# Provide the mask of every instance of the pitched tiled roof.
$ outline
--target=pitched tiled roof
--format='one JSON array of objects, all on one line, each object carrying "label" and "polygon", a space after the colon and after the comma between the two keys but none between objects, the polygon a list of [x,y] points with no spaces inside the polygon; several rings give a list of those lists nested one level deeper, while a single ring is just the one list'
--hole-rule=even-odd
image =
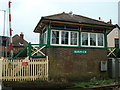
[{"label": "pitched tiled roof", "polygon": [[17,33],[16,35],[14,35],[12,39],[13,39],[13,46],[24,46],[28,45],[28,42],[25,40],[23,40],[23,44],[22,45],[20,41],[20,37]]},{"label": "pitched tiled roof", "polygon": [[80,15],[73,14],[62,12],[64,13],[56,14],[52,15],[43,17],[43,19],[48,19],[55,20],[59,20],[68,21],[82,23],[89,23],[93,24],[106,25],[111,25],[111,24],[98,20],[97,20],[87,17]]},{"label": "pitched tiled roof", "polygon": [[40,22],[44,22],[46,19],[46,22],[56,21],[61,22],[67,22],[79,24],[83,24],[87,25],[85,24],[95,25],[108,27],[112,27],[113,29],[114,25],[113,24],[107,23],[103,21],[98,20],[90,18],[85,16],[73,14],[63,12],[63,13],[56,14],[42,17],[38,24],[37,25],[34,31],[35,32],[37,32],[37,29],[41,27],[37,27],[41,24],[43,24]]}]

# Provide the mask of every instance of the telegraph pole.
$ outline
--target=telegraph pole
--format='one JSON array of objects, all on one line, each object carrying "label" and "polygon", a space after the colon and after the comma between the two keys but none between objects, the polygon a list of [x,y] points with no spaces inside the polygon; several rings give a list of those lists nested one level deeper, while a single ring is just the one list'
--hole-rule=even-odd
[{"label": "telegraph pole", "polygon": [[[5,22],[6,10],[0,10],[1,11],[5,12],[4,13],[4,21],[3,30],[2,43],[3,44],[3,36],[5,36]],[[2,57],[4,57],[4,52],[5,50],[3,45],[2,46]]]}]

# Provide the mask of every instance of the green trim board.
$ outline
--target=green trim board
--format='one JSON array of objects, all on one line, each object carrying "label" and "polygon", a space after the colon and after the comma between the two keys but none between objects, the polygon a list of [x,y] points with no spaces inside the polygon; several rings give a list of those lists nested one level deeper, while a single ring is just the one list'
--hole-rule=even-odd
[{"label": "green trim board", "polygon": [[79,48],[83,48],[94,49],[108,49],[104,47],[81,47]]},{"label": "green trim board", "polygon": [[71,29],[59,28],[52,28],[50,29],[61,30],[73,31],[81,31],[78,29]]},{"label": "green trim board", "polygon": [[50,46],[51,38],[51,28],[46,29],[48,30],[47,35],[47,46]]},{"label": "green trim board", "polygon": [[80,48],[81,46],[81,31],[79,31],[79,36],[78,34],[79,38],[78,41]]},{"label": "green trim board", "polygon": [[108,45],[107,44],[107,33],[105,31],[104,36],[104,46],[106,49]]},{"label": "green trim board", "polygon": [[75,46],[67,46],[55,45],[51,45],[48,47],[57,47],[70,48],[77,48],[90,49],[107,49],[107,47],[87,47]]},{"label": "green trim board", "polygon": [[72,50],[72,54],[88,54],[88,50]]},{"label": "green trim board", "polygon": [[61,30],[74,31],[87,32],[100,33],[105,33],[105,31],[93,30],[94,31],[86,30],[87,31],[81,30],[81,31],[78,29],[71,29],[59,28],[51,28],[49,29]]},{"label": "green trim board", "polygon": [[104,32],[97,30],[99,31],[90,31],[88,30],[84,31],[83,30],[80,32],[86,32],[97,33],[104,33],[106,31],[102,31]]},{"label": "green trim board", "polygon": [[[15,59],[27,49],[28,46],[29,48],[30,44],[30,43],[26,46],[19,52],[17,54],[15,57],[11,58],[13,61]],[[30,53],[29,51],[28,55],[30,55]],[[31,48],[28,50],[30,51]]]},{"label": "green trim board", "polygon": [[80,48],[80,46],[67,46],[55,45],[50,45],[50,47],[60,47],[71,48]]}]

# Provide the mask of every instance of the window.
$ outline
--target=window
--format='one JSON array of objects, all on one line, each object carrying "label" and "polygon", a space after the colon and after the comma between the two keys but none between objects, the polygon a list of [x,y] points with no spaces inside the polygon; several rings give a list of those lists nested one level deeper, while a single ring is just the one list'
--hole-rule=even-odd
[{"label": "window", "polygon": [[59,44],[59,31],[52,31],[52,44]]},{"label": "window", "polygon": [[61,34],[61,44],[68,44],[68,32],[62,31]]},{"label": "window", "polygon": [[98,44],[98,46],[103,46],[104,42],[103,40],[105,39],[103,37],[105,36],[102,34],[97,34]]},{"label": "window", "polygon": [[115,38],[115,47],[118,47],[119,49],[119,39],[117,38]]},{"label": "window", "polygon": [[104,34],[100,33],[89,33],[85,32],[81,34],[81,41],[82,39],[81,45],[84,46],[97,47],[103,47],[104,45]]},{"label": "window", "polygon": [[82,33],[82,45],[88,45],[88,33]]},{"label": "window", "polygon": [[78,38],[77,40],[78,36],[77,34],[79,33],[75,32],[71,32],[70,35],[71,35],[70,38],[71,36],[70,41],[71,41],[70,44],[73,45],[77,45],[77,44],[78,40],[77,42]]},{"label": "window", "polygon": [[44,44],[47,44],[47,31],[43,33],[45,34],[43,35],[44,39]]},{"label": "window", "polygon": [[78,32],[72,31],[64,31],[52,30],[51,36],[52,34],[51,38],[52,36],[51,43],[53,45],[65,45],[74,46],[78,46]]},{"label": "window", "polygon": [[90,33],[90,46],[96,46],[96,34],[94,34]]}]

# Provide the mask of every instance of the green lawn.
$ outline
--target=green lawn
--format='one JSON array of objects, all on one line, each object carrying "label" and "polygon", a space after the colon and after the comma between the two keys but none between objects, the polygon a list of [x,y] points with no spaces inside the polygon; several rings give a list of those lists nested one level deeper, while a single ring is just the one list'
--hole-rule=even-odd
[{"label": "green lawn", "polygon": [[81,87],[85,88],[85,87],[98,86],[106,85],[111,84],[115,82],[115,79],[109,79],[105,80],[92,80],[88,82],[80,82],[74,83],[75,87]]}]

